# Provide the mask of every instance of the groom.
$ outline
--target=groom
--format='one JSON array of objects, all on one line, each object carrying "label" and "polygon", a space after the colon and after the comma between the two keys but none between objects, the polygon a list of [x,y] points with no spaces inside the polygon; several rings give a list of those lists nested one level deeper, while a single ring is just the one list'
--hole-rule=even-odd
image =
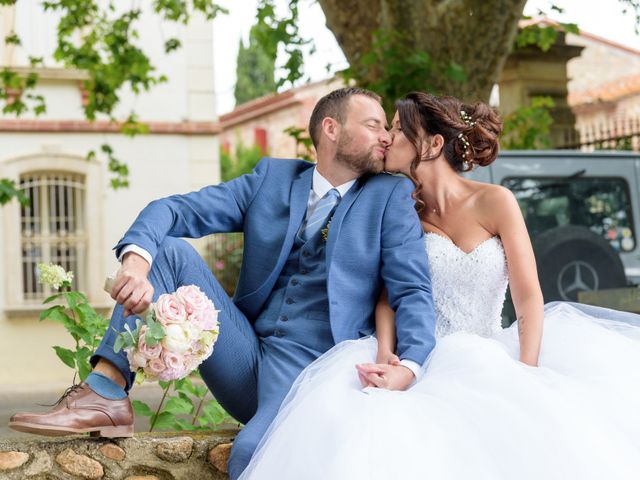
[{"label": "groom", "polygon": [[[398,365],[379,365],[380,385],[390,389],[407,389],[434,345],[434,316],[429,275],[422,230],[411,199],[412,185],[406,178],[373,174],[382,172],[385,153],[391,142],[379,96],[363,89],[345,88],[330,92],[317,103],[308,128],[317,152],[317,165],[299,160],[263,159],[250,174],[184,195],[175,195],[149,203],[114,249],[122,264],[111,294],[118,303],[103,341],[92,360],[94,370],[85,383],[73,388],[51,412],[43,414],[16,413],[10,423],[11,428],[42,434],[97,432],[105,436],[131,435],[133,419],[127,393],[134,379],[125,354],[112,351],[117,332],[134,323],[134,314],[143,311],[159,294],[175,291],[180,285],[197,284],[220,310],[220,334],[213,353],[199,369],[212,394],[230,414],[245,425],[234,442],[229,463],[230,478],[239,477],[297,376],[306,366],[337,343],[374,333],[374,309],[383,286],[387,288],[389,304],[396,312]],[[244,231],[244,259],[235,296],[231,300],[196,251],[180,237],[196,238],[215,233]]]}]

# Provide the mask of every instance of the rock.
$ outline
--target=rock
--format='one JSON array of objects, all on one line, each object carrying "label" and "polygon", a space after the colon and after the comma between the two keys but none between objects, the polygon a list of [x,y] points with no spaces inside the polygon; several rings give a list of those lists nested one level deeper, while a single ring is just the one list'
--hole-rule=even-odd
[{"label": "rock", "polygon": [[33,476],[50,471],[52,467],[52,461],[50,455],[45,451],[37,451],[33,454],[34,458],[32,462],[26,467],[24,472],[26,476]]},{"label": "rock", "polygon": [[179,437],[177,438],[171,439],[159,442],[155,450],[156,455],[160,458],[166,461],[175,463],[178,462],[182,462],[188,459],[192,453],[193,443],[193,439],[190,437]]},{"label": "rock", "polygon": [[224,473],[228,473],[227,466],[232,445],[232,443],[223,443],[225,444],[220,444],[211,449],[208,456],[210,463],[219,471]]},{"label": "rock", "polygon": [[123,449],[116,445],[111,443],[106,443],[108,444],[103,445],[99,450],[101,454],[107,458],[118,461],[122,461],[126,458],[126,453]]},{"label": "rock", "polygon": [[0,471],[11,470],[17,468],[21,466],[27,462],[29,458],[29,454],[23,452],[13,451],[7,452],[0,452]]},{"label": "rock", "polygon": [[101,479],[104,475],[104,470],[101,464],[85,455],[79,455],[72,448],[68,448],[56,456],[56,462],[60,465],[61,469],[67,473],[87,479]]},{"label": "rock", "polygon": [[154,475],[146,475],[144,476],[129,476],[124,479],[126,480],[160,480],[159,478]]}]

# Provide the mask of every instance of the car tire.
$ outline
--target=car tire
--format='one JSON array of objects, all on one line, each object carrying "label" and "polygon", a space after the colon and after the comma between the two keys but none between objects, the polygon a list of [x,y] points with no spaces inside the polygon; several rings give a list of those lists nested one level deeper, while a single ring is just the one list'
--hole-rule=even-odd
[{"label": "car tire", "polygon": [[578,292],[585,291],[624,287],[627,283],[623,265],[619,256],[605,239],[585,227],[570,225],[550,229],[538,236],[534,241],[534,249],[537,261],[538,273],[545,303],[556,300],[565,301],[578,301]]}]

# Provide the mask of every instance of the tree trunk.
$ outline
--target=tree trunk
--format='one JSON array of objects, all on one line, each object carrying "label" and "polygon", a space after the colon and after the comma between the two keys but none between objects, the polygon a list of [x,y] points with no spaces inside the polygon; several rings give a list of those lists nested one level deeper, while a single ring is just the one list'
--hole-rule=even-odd
[{"label": "tree trunk", "polygon": [[[467,102],[488,101],[492,86],[496,83],[505,61],[513,46],[518,26],[526,0],[318,0],[325,14],[328,28],[333,32],[347,59],[351,65],[356,65],[362,56],[373,49],[373,32],[382,30],[400,32],[407,47],[412,50],[426,52],[434,63],[443,68],[453,63],[461,66],[466,76],[466,82],[455,82],[445,75],[438,75],[429,79],[429,85],[439,93],[453,95]],[[359,78],[355,71],[356,79],[366,84],[374,83],[385,65],[379,65],[380,69],[369,69],[366,74],[369,78]]]}]

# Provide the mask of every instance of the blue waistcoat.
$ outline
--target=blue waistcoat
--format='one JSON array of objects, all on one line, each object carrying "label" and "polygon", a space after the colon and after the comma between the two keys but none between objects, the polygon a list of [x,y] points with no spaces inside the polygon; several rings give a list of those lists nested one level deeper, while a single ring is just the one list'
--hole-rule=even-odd
[{"label": "blue waistcoat", "polygon": [[297,234],[295,240],[288,257],[265,307],[256,320],[255,329],[260,337],[285,337],[289,340],[309,347],[317,351],[326,351],[335,344],[331,329],[327,288],[326,243],[321,233],[319,232],[306,242]]}]

